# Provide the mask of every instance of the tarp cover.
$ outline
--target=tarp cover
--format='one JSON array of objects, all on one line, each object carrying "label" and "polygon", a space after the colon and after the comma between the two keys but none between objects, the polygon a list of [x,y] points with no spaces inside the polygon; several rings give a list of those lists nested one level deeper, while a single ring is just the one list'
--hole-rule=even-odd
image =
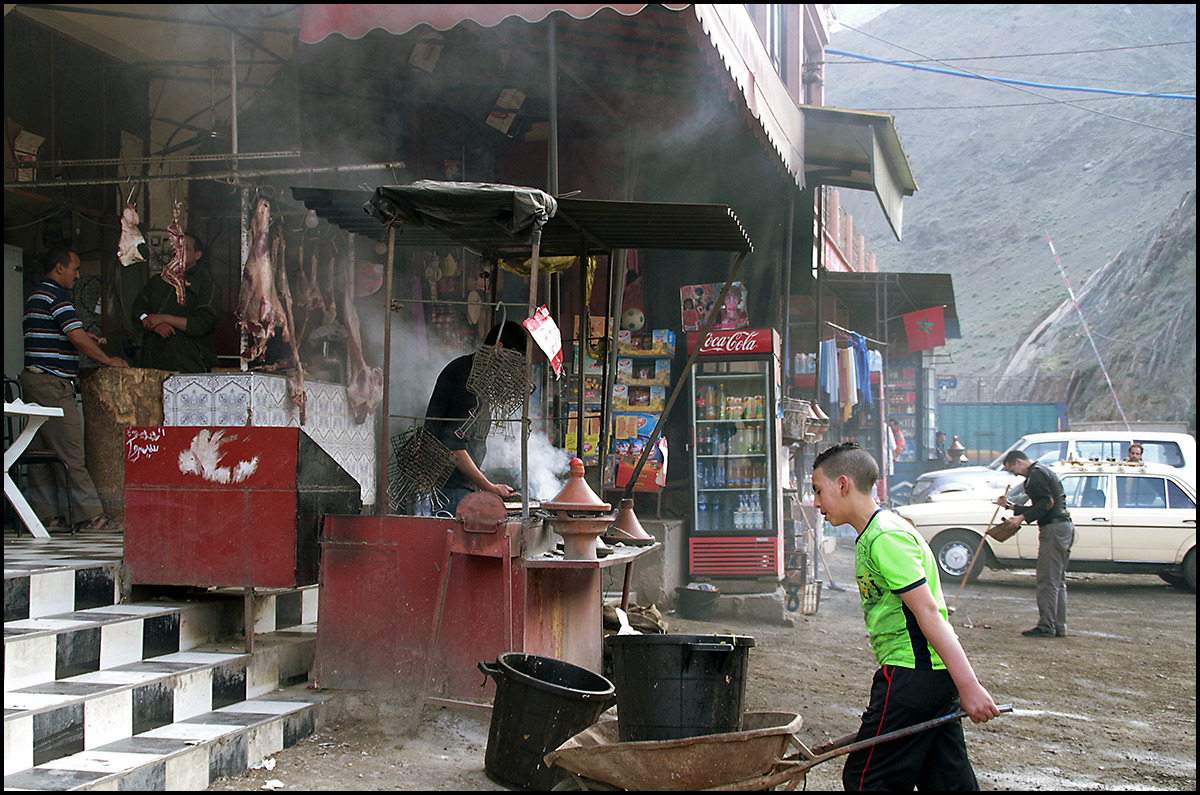
[{"label": "tarp cover", "polygon": [[387,226],[394,224],[424,226],[449,233],[469,233],[473,229],[500,230],[513,237],[513,243],[531,243],[534,236],[557,211],[557,202],[552,196],[538,189],[498,184],[422,180],[403,186],[386,186],[377,188],[372,198],[363,205],[363,210]]}]

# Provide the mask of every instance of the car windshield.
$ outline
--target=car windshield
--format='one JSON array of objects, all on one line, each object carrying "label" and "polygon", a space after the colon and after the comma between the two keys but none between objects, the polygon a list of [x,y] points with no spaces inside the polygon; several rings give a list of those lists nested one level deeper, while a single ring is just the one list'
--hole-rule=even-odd
[{"label": "car windshield", "polygon": [[1017,449],[1022,450],[1031,460],[1047,464],[1066,459],[1068,445],[1067,441],[1046,441],[1030,443],[1022,447],[1024,437],[988,465],[988,468],[999,471],[1003,469],[1003,461],[1008,452]]}]

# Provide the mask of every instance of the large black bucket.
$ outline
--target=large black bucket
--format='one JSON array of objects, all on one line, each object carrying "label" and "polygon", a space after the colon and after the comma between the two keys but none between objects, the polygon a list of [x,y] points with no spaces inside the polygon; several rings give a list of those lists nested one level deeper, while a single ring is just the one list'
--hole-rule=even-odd
[{"label": "large black bucket", "polygon": [[615,701],[613,684],[601,675],[560,660],[531,654],[508,652],[500,655],[495,665],[479,661],[479,669],[495,679],[497,687],[485,756],[485,771],[493,779],[511,786],[533,790],[549,790],[569,776],[564,769],[546,767],[543,757],[571,737],[592,725]]},{"label": "large black bucket", "polygon": [[621,742],[676,739],[741,730],[748,652],[755,640],[747,636],[656,634],[652,635],[614,635],[606,639],[613,653],[613,679],[616,688],[619,738]]}]

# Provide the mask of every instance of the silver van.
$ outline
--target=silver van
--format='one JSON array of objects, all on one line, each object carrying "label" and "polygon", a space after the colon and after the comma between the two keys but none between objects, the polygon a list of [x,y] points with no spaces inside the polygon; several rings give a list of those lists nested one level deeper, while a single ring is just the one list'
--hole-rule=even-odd
[{"label": "silver van", "polygon": [[1153,431],[1063,431],[1030,434],[1023,436],[987,466],[952,468],[928,472],[918,477],[912,489],[909,504],[928,502],[936,495],[951,492],[1004,489],[1021,479],[1008,474],[1002,467],[1004,457],[1010,450],[1022,450],[1030,459],[1044,463],[1060,461],[1118,461],[1126,459],[1130,445],[1136,441],[1143,446],[1144,463],[1170,466],[1195,490],[1196,478],[1196,439],[1188,434]]}]

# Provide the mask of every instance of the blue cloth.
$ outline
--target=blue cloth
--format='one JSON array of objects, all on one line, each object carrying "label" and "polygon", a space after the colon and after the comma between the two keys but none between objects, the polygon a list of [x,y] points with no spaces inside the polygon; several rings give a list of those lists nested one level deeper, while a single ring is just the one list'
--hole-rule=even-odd
[{"label": "blue cloth", "polygon": [[868,404],[872,402],[872,394],[870,380],[870,362],[865,337],[851,331],[850,337],[856,368],[856,373],[858,384],[859,400]]}]

